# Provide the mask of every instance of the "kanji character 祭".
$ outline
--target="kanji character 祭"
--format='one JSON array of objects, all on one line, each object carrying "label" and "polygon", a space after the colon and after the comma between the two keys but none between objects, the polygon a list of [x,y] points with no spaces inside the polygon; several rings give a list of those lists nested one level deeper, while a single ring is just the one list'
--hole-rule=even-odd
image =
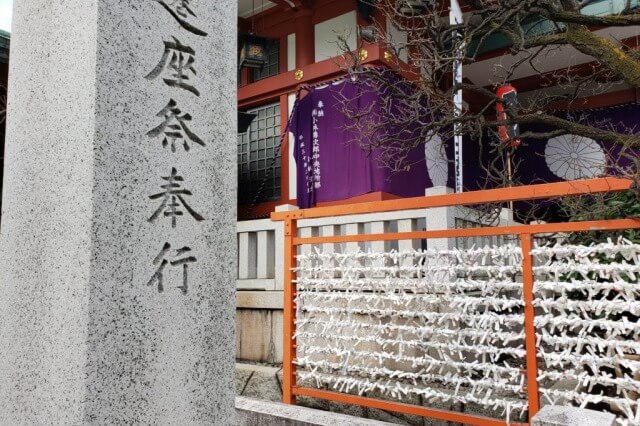
[{"label": "kanji character \u796d", "polygon": [[162,58],[158,64],[145,78],[149,80],[154,80],[163,73],[163,71],[167,70],[168,77],[162,79],[168,86],[181,88],[191,92],[200,97],[200,93],[191,83],[189,74],[198,75],[193,65],[195,61],[195,53],[194,49],[181,43],[177,38],[172,37],[173,41],[164,41],[165,49]]},{"label": "kanji character \u796d", "polygon": [[179,289],[185,296],[188,292],[188,263],[195,263],[197,260],[195,256],[185,256],[192,251],[190,247],[184,247],[176,250],[176,257],[172,260],[167,260],[166,257],[171,249],[171,245],[168,243],[165,244],[160,252],[153,261],[153,265],[158,266],[157,270],[148,282],[146,286],[157,284],[158,292],[162,293],[164,290],[164,278],[165,268],[169,265],[175,267],[183,266],[182,277],[182,285],[175,288]]},{"label": "kanji character \u796d", "polygon": [[149,222],[153,223],[162,215],[165,217],[170,217],[172,221],[172,227],[175,228],[177,223],[177,217],[185,215],[181,208],[184,208],[197,222],[205,220],[202,216],[193,210],[185,200],[185,196],[189,196],[193,195],[190,191],[181,187],[181,182],[184,181],[183,177],[178,175],[176,169],[172,167],[171,176],[162,177],[167,183],[160,187],[165,191],[149,196],[151,200],[159,199],[163,200],[158,208],[148,220]]},{"label": "kanji character \u796d", "polygon": [[181,115],[181,110],[177,107],[177,103],[172,99],[156,116],[164,118],[164,122],[155,128],[146,133],[148,137],[155,138],[163,134],[162,144],[165,148],[170,145],[172,152],[176,152],[176,141],[182,140],[184,150],[188,152],[190,149],[189,140],[202,146],[206,144],[194,133],[190,130],[186,123],[192,120],[191,115],[186,113]]},{"label": "kanji character \u796d", "polygon": [[192,0],[154,0],[165,8],[180,24],[185,29],[197,35],[203,36],[207,36],[207,33],[192,25],[189,21],[190,18],[197,18],[196,14],[194,13],[189,4]]}]

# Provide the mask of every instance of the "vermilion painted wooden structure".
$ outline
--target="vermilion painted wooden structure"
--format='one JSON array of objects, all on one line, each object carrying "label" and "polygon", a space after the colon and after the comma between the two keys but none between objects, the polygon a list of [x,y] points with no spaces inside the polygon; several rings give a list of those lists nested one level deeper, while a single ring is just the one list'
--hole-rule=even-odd
[{"label": "vermilion painted wooden structure", "polygon": [[[317,0],[308,3],[297,1],[275,0],[277,7],[269,8],[250,19],[237,18],[239,32],[249,32],[254,25],[256,33],[262,36],[280,40],[280,74],[259,81],[251,82],[249,70],[241,71],[238,93],[238,107],[243,109],[278,101],[283,118],[289,115],[288,95],[295,93],[301,85],[317,84],[337,77],[345,73],[340,65],[341,57],[315,62],[315,44],[314,25],[355,10],[357,2],[350,0]],[[296,204],[295,195],[289,189],[289,163],[294,160],[288,155],[288,138],[285,136],[282,148],[281,181],[281,199],[273,201],[264,202],[254,206],[240,206],[238,214],[240,219],[265,216],[272,212],[278,204]],[[620,91],[574,100],[570,105],[572,109],[595,108],[640,101],[638,89],[625,89]],[[389,61],[384,60],[385,46],[365,43],[359,39],[358,48],[366,48],[368,55],[363,64],[370,66],[384,66],[396,68],[407,77],[408,65],[393,60]],[[558,74],[556,70],[512,80],[511,83],[522,93],[557,84]],[[473,91],[466,91],[463,95],[471,111],[477,112],[488,100]],[[296,35],[295,49],[296,53],[295,70],[289,71],[287,67],[287,37],[290,33]],[[599,64],[591,62],[573,67],[568,72],[575,76],[591,75]],[[491,59],[508,53],[509,48],[499,48],[481,55],[475,60],[490,62]],[[639,50],[640,37],[634,36],[620,40],[627,49]],[[387,28],[384,13],[377,11],[373,18],[379,28]],[[567,109],[567,102],[550,105],[550,109]],[[296,69],[304,72],[303,80],[294,79]],[[354,199],[339,200],[343,205],[363,201]],[[448,14],[448,3],[442,2],[443,17]],[[461,0],[463,11],[471,9],[467,1]],[[284,134],[287,120],[281,119],[281,130]],[[367,25],[362,19],[358,17],[357,26]],[[383,197],[381,193],[373,197]]]},{"label": "vermilion painted wooden structure", "polygon": [[296,295],[295,274],[293,270],[296,264],[296,251],[298,246],[308,244],[466,237],[475,236],[519,235],[523,256],[523,286],[527,389],[529,408],[529,421],[540,409],[537,378],[538,372],[534,321],[533,290],[534,281],[531,252],[533,235],[545,233],[570,232],[583,232],[597,230],[617,230],[633,228],[640,228],[640,218],[527,225],[457,229],[428,231],[299,238],[297,234],[298,221],[303,219],[450,206],[464,206],[487,203],[519,201],[622,191],[630,189],[632,184],[631,180],[616,178],[595,179],[507,188],[471,192],[315,208],[295,211],[271,213],[272,220],[284,221],[285,238],[284,279],[284,322],[283,401],[288,404],[295,404],[297,396],[306,396],[398,412],[481,426],[506,425],[505,421],[501,420],[351,395],[297,386],[295,369],[296,343],[294,339],[296,307],[294,302]]}]

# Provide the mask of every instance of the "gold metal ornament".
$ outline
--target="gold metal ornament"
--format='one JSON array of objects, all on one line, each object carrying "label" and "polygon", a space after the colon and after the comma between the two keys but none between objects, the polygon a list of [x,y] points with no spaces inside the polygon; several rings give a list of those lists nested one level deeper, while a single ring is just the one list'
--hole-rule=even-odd
[{"label": "gold metal ornament", "polygon": [[383,55],[383,57],[386,62],[390,62],[392,60],[393,56],[391,52],[387,51],[385,51]]},{"label": "gold metal ornament", "polygon": [[294,74],[294,78],[298,81],[302,80],[304,77],[304,71],[300,69],[297,69]]},{"label": "gold metal ornament", "polygon": [[262,47],[260,46],[253,45],[250,47],[250,51],[251,55],[256,56],[258,56],[262,54]]},{"label": "gold metal ornament", "polygon": [[358,56],[360,61],[365,61],[368,57],[368,51],[365,49],[361,49],[359,52]]}]

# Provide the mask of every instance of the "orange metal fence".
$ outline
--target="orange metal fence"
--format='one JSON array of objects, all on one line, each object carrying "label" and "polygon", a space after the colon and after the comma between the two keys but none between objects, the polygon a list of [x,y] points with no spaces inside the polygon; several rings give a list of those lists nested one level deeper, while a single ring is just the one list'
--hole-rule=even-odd
[{"label": "orange metal fence", "polygon": [[284,311],[283,402],[289,404],[296,404],[296,396],[306,396],[345,403],[450,421],[476,425],[506,425],[507,421],[406,404],[298,386],[296,382],[296,341],[291,337],[295,335],[296,309],[295,302],[296,294],[295,274],[297,246],[308,244],[402,240],[504,235],[515,235],[520,237],[523,259],[523,287],[527,390],[530,420],[539,410],[538,375],[533,287],[534,283],[532,251],[533,235],[563,232],[609,231],[640,228],[640,218],[493,227],[489,227],[412,232],[348,235],[302,238],[298,237],[298,221],[304,219],[395,211],[412,209],[508,202],[623,191],[632,188],[631,180],[612,178],[602,178],[586,180],[481,191],[328,207],[273,213],[271,219],[277,221],[284,221],[285,236],[284,279]]}]

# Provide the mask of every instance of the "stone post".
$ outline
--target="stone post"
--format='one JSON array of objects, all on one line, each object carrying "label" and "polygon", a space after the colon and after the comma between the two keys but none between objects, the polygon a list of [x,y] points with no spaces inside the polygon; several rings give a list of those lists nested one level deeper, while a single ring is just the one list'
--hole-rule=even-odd
[{"label": "stone post", "polygon": [[14,5],[5,177],[0,252],[0,425],[50,424],[233,424],[234,327],[236,256],[236,0],[77,0],[57,1],[21,0]]},{"label": "stone post", "polygon": [[[455,207],[439,207],[426,209],[426,231],[453,229],[455,228]],[[455,247],[455,239],[451,238],[436,238],[427,241],[427,248],[439,250],[448,250]],[[425,189],[425,196],[445,195],[455,192],[452,188],[441,186]]]}]

